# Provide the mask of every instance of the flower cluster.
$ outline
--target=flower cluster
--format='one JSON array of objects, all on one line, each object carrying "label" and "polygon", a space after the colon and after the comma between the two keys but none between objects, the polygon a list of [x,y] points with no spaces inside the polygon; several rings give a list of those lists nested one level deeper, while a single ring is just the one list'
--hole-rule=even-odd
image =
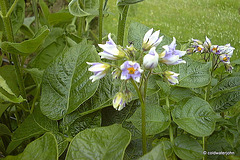
[{"label": "flower cluster", "polygon": [[[160,31],[155,31],[153,34],[153,29],[148,30],[143,39],[142,50],[137,50],[132,44],[125,48],[121,46],[115,44],[111,37],[111,34],[108,35],[108,41],[104,44],[100,44],[98,45],[103,51],[98,54],[101,58],[114,61],[119,60],[124,63],[118,65],[109,63],[101,62],[88,62],[86,63],[92,66],[88,70],[94,73],[90,78],[93,82],[102,78],[109,72],[109,70],[113,69],[112,75],[114,79],[128,80],[132,80],[133,83],[137,83],[141,84],[143,80],[146,81],[146,72],[151,73],[153,69],[157,67],[160,62],[167,65],[174,65],[186,62],[180,58],[187,53],[184,51],[176,50],[176,40],[173,36],[173,40],[171,44],[163,46],[164,51],[161,53],[157,53],[157,47],[163,40],[164,36],[159,37]],[[113,107],[119,111],[123,109],[127,103],[131,101],[131,95],[130,91],[126,87],[125,91],[122,86],[120,90],[114,97],[113,100]],[[173,85],[178,83],[178,74],[171,71],[166,71],[161,73],[157,73],[163,76]]]},{"label": "flower cluster", "polygon": [[206,61],[210,59],[211,54],[214,54],[212,55],[217,56],[216,67],[218,64],[218,60],[224,64],[227,70],[227,71],[231,72],[233,68],[230,63],[230,58],[232,57],[234,49],[230,44],[226,44],[225,46],[216,45],[212,45],[212,44],[209,38],[207,37],[206,36],[206,40],[203,42],[197,39],[192,39],[191,45],[190,48],[187,49],[187,53],[201,53],[208,54],[208,56],[205,55],[204,58]]}]

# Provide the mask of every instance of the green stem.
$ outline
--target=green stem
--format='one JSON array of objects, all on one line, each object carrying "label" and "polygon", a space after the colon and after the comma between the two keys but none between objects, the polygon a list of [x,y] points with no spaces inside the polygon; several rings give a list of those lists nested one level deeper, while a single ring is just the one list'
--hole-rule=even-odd
[{"label": "green stem", "polygon": [[[204,152],[205,150],[205,137],[202,137],[203,145],[202,143],[203,149]],[[205,154],[203,157],[203,160],[205,160]]]},{"label": "green stem", "polygon": [[37,0],[32,0],[32,5],[35,18],[35,32],[37,32],[39,27],[39,20],[38,13],[37,4]]},{"label": "green stem", "polygon": [[126,20],[129,7],[129,5],[125,5],[123,9],[122,13],[119,14],[118,29],[117,40],[117,44],[123,46],[124,37],[125,29]]},{"label": "green stem", "polygon": [[[169,133],[171,143],[173,143],[174,137],[173,135],[173,131],[172,124],[170,124]],[[169,109],[170,110],[169,98],[167,96],[166,98],[166,105]]]},{"label": "green stem", "polygon": [[[14,40],[12,28],[11,22],[9,17],[7,15],[6,17],[7,11],[7,0],[1,0],[0,2],[0,6],[2,11],[3,17],[3,21],[6,33],[7,38],[9,42],[14,42]],[[14,54],[12,54],[12,58],[14,65],[17,78],[17,81],[20,89],[20,93],[24,99],[26,99],[26,95],[24,83],[20,69],[18,56]],[[15,0],[14,4],[16,2]]]},{"label": "green stem", "polygon": [[14,2],[8,11],[6,15],[6,17],[10,17],[10,16],[13,11],[19,0],[15,0]]},{"label": "green stem", "polygon": [[142,147],[143,155],[147,153],[147,144],[146,129],[146,110],[145,101],[144,101],[140,91],[135,82],[132,78],[131,81],[138,95],[139,99],[141,103],[142,119]]},{"label": "green stem", "polygon": [[103,22],[103,0],[99,0],[99,17],[98,22],[99,32],[98,43],[101,44],[102,44],[102,36]]}]

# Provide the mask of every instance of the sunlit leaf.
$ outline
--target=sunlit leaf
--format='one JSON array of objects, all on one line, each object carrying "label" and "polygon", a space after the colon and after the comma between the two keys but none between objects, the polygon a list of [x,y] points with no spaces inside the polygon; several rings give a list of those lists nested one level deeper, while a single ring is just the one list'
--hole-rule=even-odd
[{"label": "sunlit leaf", "polygon": [[185,100],[181,101],[177,107],[172,111],[173,120],[177,123],[177,125],[186,131],[194,135],[199,137],[208,136],[212,134],[215,128],[215,125],[217,116],[215,112],[214,112],[209,104],[209,103],[202,99],[197,97],[194,97],[187,100]]},{"label": "sunlit leaf", "polygon": [[38,32],[34,38],[29,40],[26,40],[20,43],[2,42],[1,44],[1,48],[6,51],[13,54],[17,54],[21,55],[26,56],[30,54],[35,52],[43,42],[47,36],[49,32],[49,29],[45,26],[43,26]]},{"label": "sunlit leaf", "polygon": [[81,132],[75,136],[71,142],[67,153],[66,160],[85,159],[96,159],[100,160],[111,159],[117,160],[123,158],[124,152],[131,139],[131,135],[129,131],[116,124],[111,126],[91,129],[87,129]]},{"label": "sunlit leaf", "polygon": [[179,77],[179,82],[178,86],[182,87],[191,88],[197,88],[205,86],[209,84],[211,79],[210,76],[211,78],[210,72],[211,64],[210,62],[206,63],[198,62],[186,57],[185,58],[186,63],[184,64],[180,64],[178,73],[180,74]]},{"label": "sunlit leaf", "polygon": [[63,118],[65,115],[70,113],[77,109],[80,105],[91,97],[95,92],[98,86],[98,81],[92,83],[88,78],[93,74],[88,71],[89,65],[85,62],[94,62],[99,61],[99,57],[96,52],[95,47],[88,45],[78,44],[78,45],[71,47],[68,51],[64,52],[55,59],[47,68],[44,73],[42,85],[42,93],[40,102],[40,106],[43,114],[52,119],[57,120]]},{"label": "sunlit leaf", "polygon": [[79,0],[81,1],[76,0],[72,0],[69,4],[68,6],[69,10],[70,13],[75,16],[79,17],[83,17],[93,15],[97,15],[98,13],[98,9],[99,5],[98,4],[98,0]]}]

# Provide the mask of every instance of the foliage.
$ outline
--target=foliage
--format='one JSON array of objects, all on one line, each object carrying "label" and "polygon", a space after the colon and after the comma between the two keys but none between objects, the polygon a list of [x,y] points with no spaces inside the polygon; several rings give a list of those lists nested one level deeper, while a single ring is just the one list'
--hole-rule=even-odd
[{"label": "foliage", "polygon": [[[181,32],[175,37],[180,38],[186,42],[175,44],[171,29],[167,31],[165,25],[155,25],[163,28],[156,41],[150,43],[151,36],[146,37],[146,32],[158,33],[149,27],[137,22],[130,23],[125,26],[128,14],[131,20],[137,17],[133,13],[137,7],[150,3],[142,0],[118,0],[114,2],[106,0],[69,0],[63,1],[45,0],[0,0],[0,65],[0,158],[9,159],[114,159],[148,159],[152,160],[167,159],[238,159],[240,155],[240,77],[240,64],[237,55],[239,49],[235,49],[228,44],[224,46],[220,43],[218,53],[213,52],[215,45],[214,41],[219,43],[220,39],[214,40],[216,31],[205,33],[210,35],[213,44],[202,42],[196,39],[186,40],[190,33]],[[122,75],[126,62],[140,65],[136,68],[125,68],[128,73],[138,70],[141,76],[127,78]],[[106,38],[109,31],[117,32],[113,19],[109,22],[112,15],[111,9],[118,9],[119,18],[118,23],[118,35],[110,34]],[[183,57],[179,55],[173,55],[179,65],[166,57],[168,49],[177,53],[188,53]],[[103,59],[105,55],[113,50],[118,51],[102,61],[99,56]],[[150,60],[144,57],[153,52],[155,57]],[[150,26],[156,21],[148,16],[147,22],[151,21]],[[159,2],[154,8],[170,2]],[[224,1],[225,13],[230,9]],[[225,153],[222,155],[214,155],[216,151]],[[169,18],[163,18],[168,26]],[[162,38],[160,45],[155,43]],[[235,60],[230,62],[233,53]],[[227,31],[226,26],[222,24],[223,29]],[[128,46],[121,46],[122,41]],[[213,2],[197,6],[201,7]],[[200,2],[192,2],[190,6],[195,4]],[[235,46],[238,42],[231,41]],[[117,45],[113,44],[117,38]],[[174,15],[174,20],[179,16]],[[239,2],[233,2],[237,6]],[[105,27],[101,28],[103,22]],[[170,44],[174,44],[174,49]]]}]

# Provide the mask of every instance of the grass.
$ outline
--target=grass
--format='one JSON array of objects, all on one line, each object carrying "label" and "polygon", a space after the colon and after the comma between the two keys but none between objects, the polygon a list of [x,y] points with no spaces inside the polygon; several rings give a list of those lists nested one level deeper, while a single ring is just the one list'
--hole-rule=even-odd
[{"label": "grass", "polygon": [[[153,28],[157,30],[160,29],[162,33],[170,37],[175,37],[180,42],[188,41],[190,38],[194,38],[199,39],[204,41],[206,35],[210,38],[213,44],[224,45],[229,43],[236,48],[234,55],[232,59],[236,59],[240,58],[240,1],[238,0],[168,0],[146,0],[137,4],[131,5],[127,22],[127,29],[131,22],[139,22]],[[108,5],[108,12],[110,12],[109,16],[105,17],[104,24],[105,32],[106,34],[110,32],[116,34],[117,30],[118,16],[118,11],[116,5],[116,0],[109,0]]]}]

